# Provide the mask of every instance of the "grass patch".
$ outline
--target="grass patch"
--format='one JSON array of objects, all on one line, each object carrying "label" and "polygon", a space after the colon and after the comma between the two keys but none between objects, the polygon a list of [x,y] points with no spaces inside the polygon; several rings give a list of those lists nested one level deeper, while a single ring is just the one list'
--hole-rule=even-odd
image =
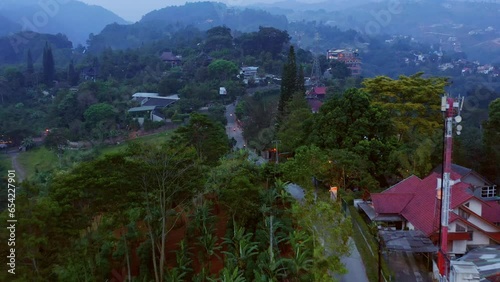
[{"label": "grass patch", "polygon": [[[94,148],[89,150],[67,150],[62,156],[60,162],[55,152],[49,150],[44,146],[27,151],[19,154],[18,158],[19,164],[24,168],[26,175],[24,176],[28,179],[34,176],[37,172],[39,173],[50,172],[57,168],[66,168],[71,167],[82,161],[87,161],[103,155],[124,152],[128,145],[133,142],[137,142],[154,145],[159,144],[167,140],[172,136],[173,130],[171,130],[139,137],[135,139],[126,141],[118,145],[112,145],[103,147],[98,149]],[[2,155],[0,158],[0,165],[10,169],[12,167],[10,159],[8,155]]]},{"label": "grass patch", "polygon": [[173,133],[173,130],[170,130],[157,133],[139,137],[135,139],[128,140],[118,145],[113,145],[104,147],[100,149],[100,154],[102,155],[118,153],[123,152],[127,148],[128,144],[135,142],[139,142],[143,144],[155,145],[160,144],[170,139]]},{"label": "grass patch", "polygon": [[[5,175],[7,170],[12,169],[12,163],[10,158],[9,155],[2,152],[1,154],[0,152],[0,167],[2,170],[1,172],[3,177],[4,173]],[[3,171],[4,169],[5,171],[5,172]]]},{"label": "grass patch", "polygon": [[26,174],[26,178],[29,178],[35,175],[36,172],[49,172],[56,168],[58,164],[58,157],[54,152],[49,150],[45,147],[40,147],[20,154],[18,156],[18,161],[20,165],[24,168]]},{"label": "grass patch", "polygon": [[[370,231],[368,226],[360,215],[357,210],[354,206],[350,205],[349,210],[353,225],[353,238],[355,242],[359,252],[363,260],[365,267],[367,276],[370,281],[375,282],[379,281],[378,276],[378,243]],[[387,281],[391,281],[390,277],[392,275],[389,269],[386,261],[382,257],[382,272],[385,277]]]}]

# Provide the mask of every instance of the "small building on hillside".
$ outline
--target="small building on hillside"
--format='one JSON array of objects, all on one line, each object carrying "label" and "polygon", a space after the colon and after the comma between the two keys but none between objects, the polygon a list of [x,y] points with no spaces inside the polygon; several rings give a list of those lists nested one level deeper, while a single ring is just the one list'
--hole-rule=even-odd
[{"label": "small building on hillside", "polygon": [[181,65],[182,61],[182,57],[183,56],[175,55],[170,51],[165,51],[160,55],[160,59],[164,62],[170,64],[172,67]]},{"label": "small building on hillside", "polygon": [[164,97],[159,95],[158,93],[146,93],[140,92],[132,95],[132,100],[138,102],[140,106],[132,108],[128,110],[129,115],[138,121],[141,126],[146,118],[153,121],[165,121],[166,119],[163,113],[163,109],[167,108],[176,103],[179,99],[178,95],[173,95]]},{"label": "small building on hillside", "polygon": [[318,113],[321,106],[322,106],[323,102],[320,100],[316,98],[310,98],[312,99],[307,99],[307,102],[310,108],[312,113]]},{"label": "small building on hillside", "polygon": [[81,71],[80,75],[82,80],[89,81],[93,81],[95,82],[98,76],[99,72],[99,67],[97,66],[93,66],[89,67],[84,67]]},{"label": "small building on hillside", "polygon": [[240,71],[240,75],[243,79],[244,84],[248,84],[250,80],[251,81],[257,82],[259,81],[258,72],[259,67],[251,66],[247,66],[245,67],[241,67]]},{"label": "small building on hillside", "polygon": [[310,90],[306,92],[306,98],[311,99],[316,98],[322,100],[326,97],[327,87],[323,86],[315,86],[310,89]]},{"label": "small building on hillside", "polygon": [[357,50],[343,49],[333,49],[327,51],[327,58],[329,61],[336,60],[345,64],[351,71],[351,76],[357,76],[361,75],[362,68],[361,67],[361,63],[362,63]]}]

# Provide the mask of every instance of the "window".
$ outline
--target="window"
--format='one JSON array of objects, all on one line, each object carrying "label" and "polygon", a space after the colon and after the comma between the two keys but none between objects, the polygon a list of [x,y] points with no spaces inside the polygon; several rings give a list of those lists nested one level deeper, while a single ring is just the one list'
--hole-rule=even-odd
[{"label": "window", "polygon": [[458,210],[458,215],[463,218],[466,219],[468,219],[470,215],[465,211],[461,209]]},{"label": "window", "polygon": [[468,209],[470,207],[470,203],[468,202],[463,205],[466,206]]},{"label": "window", "polygon": [[486,198],[496,197],[497,195],[497,191],[496,186],[483,186],[481,190],[481,197]]},{"label": "window", "polygon": [[467,230],[464,226],[457,224],[456,225],[456,229],[455,227],[456,232],[466,232]]}]

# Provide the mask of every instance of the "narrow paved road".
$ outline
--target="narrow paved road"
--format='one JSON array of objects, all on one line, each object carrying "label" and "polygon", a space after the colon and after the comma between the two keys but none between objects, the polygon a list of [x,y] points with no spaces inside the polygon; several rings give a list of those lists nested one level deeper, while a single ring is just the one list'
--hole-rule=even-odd
[{"label": "narrow paved road", "polygon": [[367,282],[369,281],[367,277],[365,267],[362,259],[353,240],[350,237],[348,243],[351,249],[349,257],[341,257],[341,261],[345,266],[348,271],[348,273],[340,277],[340,282]]},{"label": "narrow paved road", "polygon": [[245,147],[245,141],[242,134],[242,130],[238,125],[236,121],[235,110],[235,106],[234,104],[230,104],[226,106],[226,113],[225,113],[227,121],[226,130],[226,132],[229,138],[233,138],[235,139],[237,143],[236,142],[235,148],[236,148],[240,149]]}]

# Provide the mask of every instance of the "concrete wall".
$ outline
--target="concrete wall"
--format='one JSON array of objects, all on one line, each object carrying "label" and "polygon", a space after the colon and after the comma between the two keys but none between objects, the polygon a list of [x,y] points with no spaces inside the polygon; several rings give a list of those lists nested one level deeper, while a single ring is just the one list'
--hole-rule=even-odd
[{"label": "concrete wall", "polygon": [[482,215],[482,206],[481,202],[475,199],[471,199],[468,203],[469,203],[469,207],[468,208],[472,211],[480,216]]}]

